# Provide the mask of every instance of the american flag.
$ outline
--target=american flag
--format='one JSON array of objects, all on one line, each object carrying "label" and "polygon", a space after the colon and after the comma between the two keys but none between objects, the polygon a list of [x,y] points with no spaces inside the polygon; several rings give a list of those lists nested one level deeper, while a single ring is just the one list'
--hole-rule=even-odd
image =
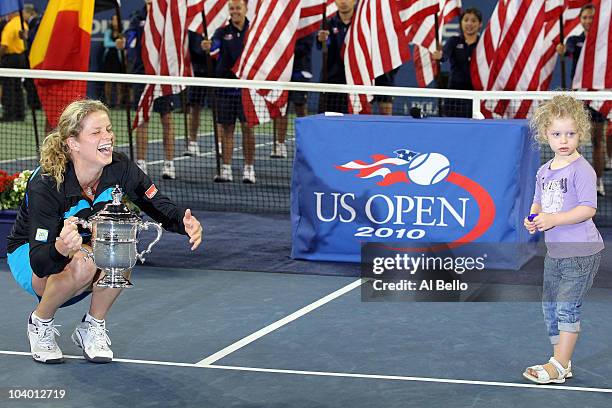
[{"label": "american flag", "polygon": [[[539,90],[543,83],[541,75],[545,60],[545,52],[550,46],[545,39],[545,29],[554,17],[554,13],[547,13],[547,2],[556,0],[500,0],[475,51],[475,57],[471,61],[472,79],[475,90]],[[517,101],[511,103],[506,100],[496,101],[490,100],[483,103],[481,108],[485,117],[526,117],[531,104]]]},{"label": "american flag", "polygon": [[[400,10],[397,0],[362,0],[357,7],[349,30],[345,39],[344,60],[347,84],[363,85],[372,86],[375,78],[388,72],[401,65],[410,58],[407,39],[400,15]],[[369,112],[369,101],[373,96],[359,95],[350,95],[349,110],[354,113]]]},{"label": "american flag", "polygon": [[418,27],[425,18],[438,12],[440,5],[440,0],[397,0],[400,10],[400,17],[406,31],[408,41],[412,42],[413,38],[416,34],[416,31],[411,28]]},{"label": "american flag", "polygon": [[388,186],[399,182],[410,183],[406,170],[397,170],[396,166],[404,166],[409,164],[420,153],[405,149],[399,149],[395,151],[396,157],[392,157],[382,154],[376,154],[372,155],[373,162],[367,163],[361,160],[354,160],[341,165],[336,166],[337,169],[343,171],[353,171],[358,170],[356,177],[363,179],[373,179],[377,177],[383,178],[375,183],[381,186]]},{"label": "american flag", "polygon": [[[546,21],[544,28],[544,43],[546,48],[542,55],[540,65],[540,74],[538,90],[547,90],[549,89],[555,67],[558,60],[558,55],[556,51],[556,47],[560,41],[560,29],[559,18],[562,17],[563,23],[563,32],[565,38],[580,34],[583,30],[581,25],[579,16],[581,7],[589,2],[589,0],[576,0],[572,1],[560,0],[547,0],[545,5]],[[515,112],[530,112],[533,107],[533,101],[529,100],[525,100],[518,103],[518,107],[514,108]]]},{"label": "american flag", "polygon": [[227,24],[229,20],[228,0],[188,0],[187,22],[186,23],[189,31],[196,32],[203,35],[202,9],[206,10],[205,11],[207,30],[207,38],[211,38],[217,28],[219,28]]},{"label": "american flag", "polygon": [[494,59],[501,39],[503,35],[503,23],[505,19],[507,6],[505,0],[498,1],[498,3],[484,31],[474,52],[474,57],[471,63],[471,74],[473,87],[477,90],[483,90],[488,89],[489,83],[490,68]]},{"label": "american flag", "polygon": [[301,4],[300,21],[299,19],[297,38],[300,38],[320,30],[323,17],[323,10],[324,4],[326,9],[325,15],[327,19],[337,12],[337,7],[334,0],[302,0]]},{"label": "american flag", "polygon": [[[301,9],[299,0],[271,0],[258,2],[254,18],[249,27],[245,40],[245,44],[240,58],[233,69],[238,78],[250,80],[290,81],[292,72],[296,35]],[[288,91],[257,89],[242,89],[242,99],[246,118],[249,125],[254,125],[264,123],[285,114],[287,105]]]},{"label": "american flag", "polygon": [[[158,0],[153,1],[147,15],[142,38],[142,57],[145,70],[145,74],[151,75],[174,76],[192,76],[187,40],[187,0]],[[134,128],[148,121],[151,114],[154,99],[160,96],[179,93],[184,87],[172,85],[147,84],[142,94],[133,124]]]},{"label": "american flag", "polygon": [[[584,46],[578,61],[575,74],[573,81],[573,87],[583,89],[595,90],[608,89],[612,88],[612,31],[611,27],[612,21],[612,1],[606,0],[599,0],[592,2],[596,8],[592,26],[586,35]],[[612,108],[612,101],[608,101],[596,103],[592,101],[591,106],[608,116]]]},{"label": "american flag", "polygon": [[412,24],[409,30],[409,35],[414,46],[414,62],[417,82],[420,87],[425,87],[433,81],[438,72],[438,65],[431,55],[436,49],[437,43],[441,44],[444,25],[461,14],[461,0],[439,0],[438,22],[438,43],[436,42],[435,23],[435,19],[434,14],[427,15],[419,21]]},{"label": "american flag", "polygon": [[563,21],[563,33],[565,38],[581,34],[583,30],[579,20],[580,8],[591,0],[570,1],[562,0],[549,0],[546,4],[546,12],[549,14],[545,28],[545,43],[548,48],[544,51],[542,69],[540,90],[548,90],[551,81],[554,69],[558,59],[556,48],[560,41],[560,31],[559,18],[561,17]]}]

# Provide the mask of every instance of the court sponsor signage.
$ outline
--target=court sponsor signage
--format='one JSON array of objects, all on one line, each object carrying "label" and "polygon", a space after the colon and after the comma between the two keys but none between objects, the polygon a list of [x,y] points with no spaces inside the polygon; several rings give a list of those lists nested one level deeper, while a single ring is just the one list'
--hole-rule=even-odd
[{"label": "court sponsor signage", "polygon": [[522,217],[528,210],[533,192],[533,183],[539,160],[537,152],[529,141],[528,130],[525,121],[421,120],[348,115],[343,117],[314,116],[297,120],[297,147],[292,184],[293,258],[360,262],[360,243],[372,241],[392,243],[443,242],[454,248],[470,242],[521,242],[530,239],[522,226]]}]

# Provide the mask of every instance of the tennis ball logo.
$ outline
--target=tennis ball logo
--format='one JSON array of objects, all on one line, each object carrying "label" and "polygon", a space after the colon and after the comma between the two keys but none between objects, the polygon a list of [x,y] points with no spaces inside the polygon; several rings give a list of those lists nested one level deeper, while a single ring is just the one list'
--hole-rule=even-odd
[{"label": "tennis ball logo", "polygon": [[413,158],[410,163],[407,173],[410,180],[419,185],[432,185],[444,180],[450,171],[450,163],[447,157],[439,153],[424,153]]}]

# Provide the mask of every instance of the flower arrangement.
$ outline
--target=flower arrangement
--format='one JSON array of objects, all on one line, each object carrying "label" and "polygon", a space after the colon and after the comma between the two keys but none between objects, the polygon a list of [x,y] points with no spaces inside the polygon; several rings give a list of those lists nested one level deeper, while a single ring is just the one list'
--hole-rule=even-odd
[{"label": "flower arrangement", "polygon": [[19,206],[25,195],[27,182],[33,171],[28,170],[10,175],[4,171],[0,170],[0,210],[9,209],[15,209]]}]

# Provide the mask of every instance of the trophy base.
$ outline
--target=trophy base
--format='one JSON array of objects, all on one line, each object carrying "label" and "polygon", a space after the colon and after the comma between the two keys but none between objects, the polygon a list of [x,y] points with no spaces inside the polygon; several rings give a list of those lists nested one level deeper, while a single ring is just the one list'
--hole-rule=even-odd
[{"label": "trophy base", "polygon": [[133,287],[133,284],[123,275],[122,270],[117,270],[113,271],[103,270],[105,274],[96,284],[97,287],[108,288],[128,288]]}]

